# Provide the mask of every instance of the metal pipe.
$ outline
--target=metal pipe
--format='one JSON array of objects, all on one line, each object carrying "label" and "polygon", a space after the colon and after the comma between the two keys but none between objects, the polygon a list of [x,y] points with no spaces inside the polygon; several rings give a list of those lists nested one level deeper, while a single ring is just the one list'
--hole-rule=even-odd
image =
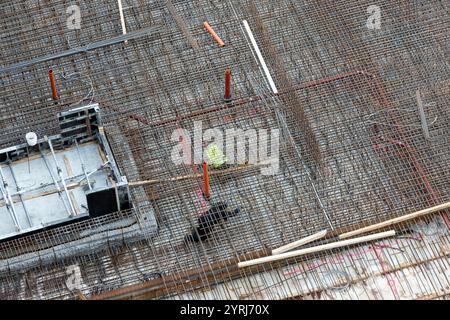
[{"label": "metal pipe", "polygon": [[65,180],[63,176],[61,168],[58,165],[56,157],[51,140],[46,136],[43,138],[48,142],[57,170],[58,175],[60,178],[65,193],[70,207],[70,215],[75,217],[76,213],[74,207],[70,198],[70,197]]},{"label": "metal pipe", "polygon": [[[50,182],[46,183],[43,183],[43,184],[36,187],[24,188],[21,189],[21,190],[11,194],[11,197],[14,197],[22,195],[25,193],[29,193],[35,191],[45,188],[51,185],[54,185],[54,182]],[[75,175],[67,178],[67,180],[73,180],[83,177],[80,181],[81,181],[85,178],[83,173],[79,175]]]},{"label": "metal pipe", "polygon": [[20,231],[21,230],[20,223],[19,223],[13,202],[8,190],[8,185],[2,171],[1,166],[0,167],[0,178],[2,179],[2,183],[0,183],[0,190],[5,200],[6,205],[8,210],[15,225],[16,229],[16,231]]},{"label": "metal pipe", "polygon": [[[99,171],[103,170],[104,169],[106,165],[110,164],[110,161],[109,160],[104,163],[98,168],[92,171],[87,174],[88,177]],[[82,178],[81,182],[83,180]]]},{"label": "metal pipe", "polygon": [[88,52],[96,49],[120,43],[124,41],[135,39],[150,35],[156,34],[162,28],[159,26],[152,26],[150,27],[144,28],[138,31],[134,31],[126,34],[95,42],[82,47],[78,47],[61,52],[31,59],[32,60],[23,61],[1,68],[0,69],[0,74],[31,66],[35,64],[41,63],[70,56],[75,54]]},{"label": "metal pipe", "polygon": [[[26,217],[30,227],[32,227],[31,218],[30,219],[29,213],[24,202],[24,200],[21,194],[21,193],[18,193],[20,201],[21,201]],[[20,186],[19,188],[18,182],[15,175],[13,168],[9,163],[8,166],[10,170],[15,184],[16,184],[17,190],[19,192]],[[12,199],[12,196],[11,197]]]},{"label": "metal pipe", "polygon": [[91,183],[90,185],[89,177],[86,170],[83,162],[82,159],[79,149],[78,143],[76,139],[75,138],[75,143],[78,156],[81,164],[82,170],[86,178],[87,183],[90,191],[91,189],[92,191]]},{"label": "metal pipe", "polygon": [[66,211],[71,215],[71,213],[64,199],[61,195],[61,190],[59,185],[55,177],[54,176],[50,167],[43,152],[40,149],[41,156],[47,169],[49,172],[52,179],[54,183],[58,193],[64,206]]}]

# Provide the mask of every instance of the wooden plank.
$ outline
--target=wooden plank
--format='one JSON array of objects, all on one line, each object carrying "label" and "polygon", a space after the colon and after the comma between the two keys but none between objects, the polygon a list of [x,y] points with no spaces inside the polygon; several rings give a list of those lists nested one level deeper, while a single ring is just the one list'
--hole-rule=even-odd
[{"label": "wooden plank", "polygon": [[343,239],[358,235],[376,230],[394,225],[403,222],[430,214],[438,211],[450,208],[450,201],[445,203],[432,207],[418,211],[398,217],[375,224],[368,226],[339,235],[339,239]]},{"label": "wooden plank", "polygon": [[287,244],[276,249],[272,250],[272,255],[275,255],[280,254],[286,252],[303,245],[325,237],[327,233],[327,230],[323,230],[310,236],[301,239],[291,243]]},{"label": "wooden plank", "polygon": [[63,158],[65,166],[68,176],[69,177],[73,177],[74,175],[69,158],[65,155],[64,154]]},{"label": "wooden plank", "polygon": [[80,210],[78,204],[74,195],[73,191],[70,191],[69,194],[71,201],[75,210],[76,215],[80,215]]},{"label": "wooden plank", "polygon": [[272,256],[269,256],[251,260],[238,263],[238,267],[241,268],[255,265],[270,262],[296,257],[312,253],[321,252],[323,251],[341,247],[348,246],[379,239],[394,236],[396,231],[391,230],[389,231],[375,234],[357,238],[335,242],[308,248],[280,254]]},{"label": "wooden plank", "polygon": [[98,147],[99,154],[101,158],[103,163],[106,163],[108,161],[106,156],[101,147],[100,146],[99,144]]},{"label": "wooden plank", "polygon": [[87,298],[80,290],[76,290],[76,294],[79,300],[88,300]]}]

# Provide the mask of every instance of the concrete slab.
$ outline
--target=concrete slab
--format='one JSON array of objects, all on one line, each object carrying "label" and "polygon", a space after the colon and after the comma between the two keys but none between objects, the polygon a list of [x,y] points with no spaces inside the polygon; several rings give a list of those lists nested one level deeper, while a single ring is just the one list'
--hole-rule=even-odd
[{"label": "concrete slab", "polygon": [[[12,201],[12,205],[5,194],[0,194],[0,239],[8,238],[53,225],[88,216],[86,193],[89,189],[84,173],[83,168],[90,175],[89,180],[93,189],[98,189],[112,186],[108,173],[102,166],[103,160],[100,154],[99,144],[94,142],[80,144],[78,148],[72,147],[55,152],[56,164],[50,151],[45,151],[39,156],[32,156],[29,160],[24,159],[1,166],[4,189],[10,196]],[[59,167],[68,189],[68,194],[64,190],[58,172]],[[71,214],[69,200],[74,208],[75,215]],[[13,216],[17,217],[19,228],[16,228]],[[55,184],[54,178],[58,182],[58,188]]]}]

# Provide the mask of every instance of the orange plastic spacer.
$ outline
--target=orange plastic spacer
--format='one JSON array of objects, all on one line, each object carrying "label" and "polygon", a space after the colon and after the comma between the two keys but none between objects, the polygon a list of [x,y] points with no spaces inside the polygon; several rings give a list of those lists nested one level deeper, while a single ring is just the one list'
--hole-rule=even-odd
[{"label": "orange plastic spacer", "polygon": [[203,169],[204,187],[204,194],[206,198],[209,198],[210,196],[209,176],[208,168],[208,164],[205,162],[203,162]]},{"label": "orange plastic spacer", "polygon": [[49,70],[49,75],[51,87],[53,100],[59,100],[59,96],[57,91],[55,77],[53,71],[54,70]]},{"label": "orange plastic spacer", "polygon": [[218,43],[221,47],[224,47],[225,45],[224,43],[212,28],[209,24],[209,23],[205,21],[204,24],[204,26],[207,30],[213,37]]}]

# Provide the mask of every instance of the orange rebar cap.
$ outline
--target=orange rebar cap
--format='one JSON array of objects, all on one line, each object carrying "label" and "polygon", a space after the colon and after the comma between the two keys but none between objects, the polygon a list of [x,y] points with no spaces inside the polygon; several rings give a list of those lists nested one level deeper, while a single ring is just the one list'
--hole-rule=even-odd
[{"label": "orange rebar cap", "polygon": [[207,30],[213,37],[218,43],[221,47],[224,47],[225,45],[224,43],[214,30],[212,28],[209,24],[209,23],[205,21],[204,24],[204,26]]},{"label": "orange rebar cap", "polygon": [[53,100],[58,100],[59,98],[59,97],[56,86],[56,82],[53,70],[49,70],[49,75],[51,87],[52,95]]}]

